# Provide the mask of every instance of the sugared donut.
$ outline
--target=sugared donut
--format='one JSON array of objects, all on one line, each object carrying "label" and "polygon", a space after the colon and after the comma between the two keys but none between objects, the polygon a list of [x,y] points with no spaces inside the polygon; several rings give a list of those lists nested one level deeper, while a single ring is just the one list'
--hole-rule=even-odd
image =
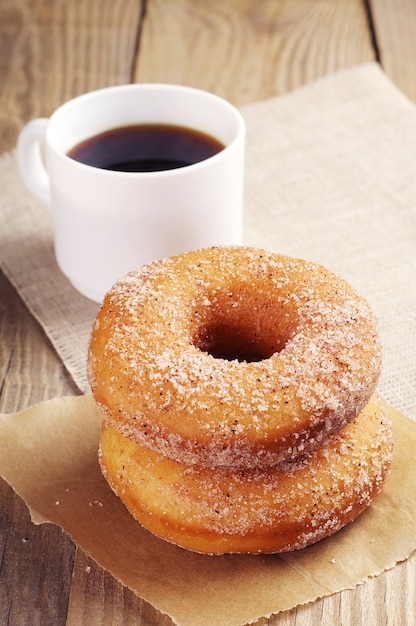
[{"label": "sugared donut", "polygon": [[244,247],[218,247],[187,253],[155,262],[132,272],[118,282],[106,296],[93,327],[89,353],[89,380],[95,398],[108,421],[123,434],[146,447],[183,463],[207,467],[264,468],[302,455],[340,430],[362,410],[375,390],[380,371],[381,361],[375,318],[366,302],[343,280],[318,264]]},{"label": "sugared donut", "polygon": [[159,537],[191,550],[211,554],[234,553],[270,553],[300,549],[332,534],[356,518],[379,492],[391,463],[392,445],[391,429],[384,415],[383,404],[374,396],[360,414],[324,444],[302,458],[263,470],[256,469],[235,471],[229,468],[212,469],[183,464],[144,447],[123,435],[107,421],[103,425],[100,460],[106,479],[134,517],[145,527]]}]

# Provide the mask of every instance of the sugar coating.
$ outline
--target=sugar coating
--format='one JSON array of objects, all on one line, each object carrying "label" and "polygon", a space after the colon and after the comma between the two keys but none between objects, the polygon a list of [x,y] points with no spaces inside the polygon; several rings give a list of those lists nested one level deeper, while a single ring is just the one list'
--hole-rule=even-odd
[{"label": "sugar coating", "polygon": [[151,449],[184,463],[207,467],[264,468],[302,456],[327,440],[359,414],[375,390],[381,367],[381,353],[375,318],[367,303],[344,281],[319,265],[251,248],[237,246],[206,249],[158,261],[134,271],[119,281],[107,295],[94,324],[89,351],[88,373],[92,391],[106,418],[124,435]]},{"label": "sugar coating", "polygon": [[267,469],[236,470],[229,468],[205,468],[179,463],[145,448],[125,437],[107,422],[104,426],[100,454],[100,462],[107,480],[135,518],[156,535],[189,549],[212,554],[228,552],[281,552],[300,549],[334,533],[353,520],[366,508],[379,492],[384,482],[392,460],[392,433],[380,399],[374,396],[363,411],[338,433],[312,452],[291,462],[285,462]]}]

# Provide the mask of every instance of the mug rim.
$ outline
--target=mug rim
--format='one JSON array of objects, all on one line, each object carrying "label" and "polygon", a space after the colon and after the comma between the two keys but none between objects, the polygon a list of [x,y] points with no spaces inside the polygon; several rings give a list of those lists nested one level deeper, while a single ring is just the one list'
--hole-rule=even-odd
[{"label": "mug rim", "polygon": [[[54,111],[49,118],[46,130],[46,146],[54,155],[68,165],[90,173],[94,172],[98,176],[113,176],[119,178],[123,178],[180,176],[192,169],[200,169],[222,160],[227,157],[230,151],[236,150],[245,139],[246,127],[244,119],[241,113],[232,103],[218,95],[208,91],[190,86],[173,83],[133,83],[110,86],[83,93],[65,102]],[[104,97],[108,94],[127,93],[130,92],[162,92],[167,91],[191,95],[204,98],[223,108],[226,113],[233,117],[236,127],[232,138],[228,144],[216,154],[201,161],[179,168],[159,171],[143,172],[126,172],[95,167],[75,160],[68,156],[67,151],[85,140],[112,129],[133,125],[129,122],[105,127],[79,139],[77,139],[66,149],[60,148],[53,136],[54,125],[59,122],[60,117],[75,107],[96,98]],[[136,122],[137,124],[156,123],[165,123],[201,131],[196,125],[181,124],[163,119],[155,119],[150,122]]]}]

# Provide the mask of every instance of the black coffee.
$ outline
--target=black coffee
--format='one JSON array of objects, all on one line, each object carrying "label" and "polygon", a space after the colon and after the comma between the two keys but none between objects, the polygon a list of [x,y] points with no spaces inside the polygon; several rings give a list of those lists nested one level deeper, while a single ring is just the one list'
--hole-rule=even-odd
[{"label": "black coffee", "polygon": [[128,172],[146,172],[167,170],[179,168],[202,161],[216,154],[224,149],[224,145],[216,139],[201,132],[184,127],[165,124],[144,124],[114,128],[86,140],[77,145],[68,152],[68,156],[78,161],[91,166],[103,169]]}]

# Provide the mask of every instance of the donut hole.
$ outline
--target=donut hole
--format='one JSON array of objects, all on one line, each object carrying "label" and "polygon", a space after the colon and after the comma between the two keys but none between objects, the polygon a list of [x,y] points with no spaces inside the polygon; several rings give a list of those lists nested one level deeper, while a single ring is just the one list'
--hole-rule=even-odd
[{"label": "donut hole", "polygon": [[253,334],[250,329],[235,326],[231,324],[221,323],[217,323],[205,328],[198,337],[196,347],[216,358],[227,360],[234,360],[250,362],[260,361],[269,358],[276,352],[273,346],[267,345],[257,339]]},{"label": "donut hole", "polygon": [[298,321],[296,313],[287,303],[273,302],[269,298],[249,295],[238,292],[238,297],[228,292],[224,298],[216,294],[204,311],[198,310],[195,318],[200,321],[194,332],[193,345],[213,357],[230,361],[235,360],[242,362],[255,362],[268,359],[274,354],[282,351],[287,343],[296,333]]}]

